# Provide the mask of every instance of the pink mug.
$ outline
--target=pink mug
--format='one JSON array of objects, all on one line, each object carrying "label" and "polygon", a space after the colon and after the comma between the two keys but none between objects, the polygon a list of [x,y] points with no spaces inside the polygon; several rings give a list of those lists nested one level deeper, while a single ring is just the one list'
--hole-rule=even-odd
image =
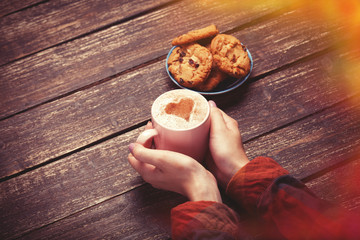
[{"label": "pink mug", "polygon": [[[203,160],[208,149],[210,124],[210,107],[207,100],[201,95],[193,91],[182,89],[178,89],[176,90],[168,91],[158,97],[154,102],[151,110],[153,129],[149,129],[140,134],[136,142],[144,145],[147,142],[154,137],[155,148],[157,149],[175,151],[189,156],[200,162]],[[187,122],[184,120],[179,118],[176,114],[180,115],[179,110],[173,110],[176,108],[181,108],[182,103],[189,98],[194,100],[194,104],[192,108],[186,108],[191,110],[189,117],[197,120],[191,123],[191,119]],[[180,127],[173,122],[179,121],[178,120],[190,125],[185,127]],[[166,121],[161,120],[164,114],[171,118]],[[170,105],[172,112],[174,113],[167,114],[166,111]],[[202,114],[195,114],[200,112]]]}]

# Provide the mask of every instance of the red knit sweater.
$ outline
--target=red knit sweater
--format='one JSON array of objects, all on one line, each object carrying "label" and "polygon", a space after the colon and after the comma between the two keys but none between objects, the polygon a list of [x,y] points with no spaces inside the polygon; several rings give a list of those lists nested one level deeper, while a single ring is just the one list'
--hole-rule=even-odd
[{"label": "red knit sweater", "polygon": [[171,211],[172,229],[172,239],[296,239],[360,239],[360,217],[332,204],[318,198],[302,183],[289,175],[287,171],[270,158],[259,157],[252,160],[235,174],[227,186],[226,194],[237,203],[236,211],[224,204],[209,201],[187,202],[176,207]]}]

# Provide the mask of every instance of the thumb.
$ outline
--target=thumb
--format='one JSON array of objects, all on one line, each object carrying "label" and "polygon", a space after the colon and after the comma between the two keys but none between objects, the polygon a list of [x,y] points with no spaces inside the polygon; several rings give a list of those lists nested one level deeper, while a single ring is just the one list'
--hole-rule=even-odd
[{"label": "thumb", "polygon": [[210,118],[211,116],[211,122],[210,120],[211,127],[211,131],[218,132],[222,132],[222,129],[223,131],[225,125],[225,121],[221,110],[219,108],[215,107],[211,107]]}]

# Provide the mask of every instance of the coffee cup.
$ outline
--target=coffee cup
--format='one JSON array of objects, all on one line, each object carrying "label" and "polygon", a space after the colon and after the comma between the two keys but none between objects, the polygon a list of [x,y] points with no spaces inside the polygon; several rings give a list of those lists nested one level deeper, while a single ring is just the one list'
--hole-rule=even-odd
[{"label": "coffee cup", "polygon": [[189,156],[200,162],[203,160],[208,149],[210,124],[210,108],[208,102],[203,96],[196,92],[184,89],[179,89],[166,92],[159,96],[154,102],[151,109],[151,114],[153,129],[149,129],[140,134],[136,142],[144,145],[148,141],[153,138],[156,149],[175,151]]}]

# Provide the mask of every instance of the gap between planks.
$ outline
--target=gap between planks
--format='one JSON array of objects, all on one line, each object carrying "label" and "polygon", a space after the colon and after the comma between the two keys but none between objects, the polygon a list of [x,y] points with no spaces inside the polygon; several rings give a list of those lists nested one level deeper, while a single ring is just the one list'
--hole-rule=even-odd
[{"label": "gap between planks", "polygon": [[[168,2],[167,2],[140,12],[124,18],[105,25],[99,27],[86,33],[81,34],[68,39],[49,46],[42,49],[25,55],[21,57],[16,58],[5,63],[0,65],[0,67],[10,64],[17,61],[31,56],[44,51],[67,43],[75,40],[80,39],[93,34],[107,29],[120,24],[130,21],[134,19],[162,9],[172,5],[180,1],[181,0],[173,0]],[[267,14],[256,19],[251,20],[248,22],[240,25],[231,29],[223,32],[229,34],[239,31],[252,26],[266,21],[270,19],[275,18],[287,12],[293,10],[286,7],[282,7],[284,8],[279,9]],[[49,2],[49,0],[43,1],[24,8],[8,14],[1,17],[2,18],[15,13]],[[295,8],[292,9],[295,10]]]},{"label": "gap between planks", "polygon": [[[38,107],[45,104],[50,103],[65,97],[84,90],[89,89],[93,87],[103,83],[109,81],[122,75],[135,71],[141,68],[155,63],[166,59],[167,54],[161,56],[128,69],[92,83],[56,97],[45,101],[12,114],[4,117],[0,119],[0,121],[5,120],[17,115]],[[148,14],[166,7],[179,1],[180,0],[174,0],[149,9],[112,23],[98,28],[94,30],[89,32],[72,38],[61,42],[43,49],[13,60],[2,65],[0,67],[10,64],[17,61],[31,56],[41,52],[67,43],[87,36],[95,33],[123,23],[129,21],[138,17],[144,15]],[[240,25],[224,32],[224,33],[229,34],[239,31],[274,18],[278,17],[290,10],[288,8],[283,8],[267,14],[256,19],[251,20],[248,22]],[[260,75],[254,78],[255,81],[268,75],[273,72],[277,72],[276,69]],[[308,56],[304,57],[304,59],[311,57],[316,54],[311,54]],[[329,49],[327,49],[320,51],[322,55]],[[291,64],[286,64],[284,68],[291,66]],[[294,62],[295,63],[301,61],[301,59]],[[285,69],[281,67],[278,70]],[[254,80],[249,79],[250,81]]]},{"label": "gap between planks", "polygon": [[[108,77],[92,83],[77,89],[48,100],[7,116],[0,119],[2,121],[36,108],[43,105],[56,101],[60,99],[71,95],[91,88],[112,80],[126,74],[133,72],[142,68],[158,62],[163,61],[166,59],[167,54],[151,60],[130,68],[124,71],[120,72]],[[314,53],[305,56],[299,59],[287,64],[254,77],[250,77],[247,82],[255,82],[261,79],[270,75],[281,71],[285,69],[323,55],[332,51],[336,50],[336,46],[341,45],[340,42],[332,45],[324,49]]]},{"label": "gap between planks", "polygon": [[300,179],[303,183],[307,183],[321,177],[330,172],[336,170],[334,169],[340,168],[358,160],[359,160],[359,156],[352,156],[347,159],[335,164],[321,170],[315,173]]},{"label": "gap between planks", "polygon": [[297,119],[293,121],[291,121],[278,127],[272,129],[268,131],[257,135],[244,141],[243,144],[253,141],[267,135],[275,132],[281,129],[283,129],[295,123],[300,122],[306,119],[321,113],[338,105],[340,105],[345,102],[356,97],[356,96],[360,96],[360,93],[354,93],[353,95],[346,97],[342,99],[337,102],[323,108],[319,110],[307,115]]},{"label": "gap between planks", "polygon": [[[23,233],[19,236],[15,238],[20,238],[44,228],[45,228],[63,220],[76,215],[80,213],[94,208],[99,205],[109,201],[120,196],[144,187],[149,183],[143,182],[121,192],[117,194],[97,202],[91,206],[85,207],[68,215],[55,220],[52,222],[31,230]],[[358,156],[353,156],[332,165],[315,173],[298,179],[305,183],[310,182],[319,178],[336,169],[341,167],[346,166],[358,160]],[[342,100],[324,109],[312,114],[310,114],[300,120],[303,120],[317,114],[320,114],[327,109],[335,107],[344,103],[346,100]],[[346,99],[349,100],[353,99],[356,96],[360,96],[360,94],[356,94]],[[285,127],[290,124],[287,124],[277,129]],[[252,138],[252,140],[248,140],[247,142],[254,140],[256,138]],[[294,123],[299,121],[293,121]]]},{"label": "gap between planks", "polygon": [[[42,4],[49,2],[49,0],[42,0],[44,1],[40,1],[36,3],[34,3],[19,9],[11,11],[1,16],[0,15],[0,19],[16,13],[32,8],[36,7]],[[1,1],[5,1],[7,0],[3,0]],[[8,0],[11,1],[13,0]]]},{"label": "gap between planks", "polygon": [[[61,93],[57,94],[50,94],[53,96],[46,97],[42,97],[39,99],[36,98],[20,107],[21,103],[25,103],[24,100],[25,99],[10,98],[13,99],[9,102],[13,101],[15,106],[14,106],[13,110],[1,117],[4,118],[8,115],[24,110],[24,108],[28,108],[37,104],[40,104],[51,99],[58,97]],[[123,71],[129,68],[140,64],[144,62],[138,61],[134,61],[134,65],[130,64],[131,65],[126,68],[122,68],[120,67],[118,71],[111,74],[106,73],[108,69],[106,68],[101,70],[99,73],[101,75],[100,77],[96,77],[96,79],[91,78],[91,80],[85,82],[77,87],[71,88],[73,87],[68,86],[60,87],[60,90],[64,90],[62,94],[65,94],[71,91],[76,91],[76,89],[79,89],[84,86],[93,82],[99,81],[119,72]],[[35,96],[36,91],[32,92],[29,92],[25,91],[25,95],[30,94],[27,96],[31,98]],[[313,49],[311,50],[313,53],[320,50],[317,49],[323,49],[329,45],[327,43],[326,46],[323,46],[320,48]],[[145,62],[154,59],[154,57],[148,56],[148,58],[144,60]],[[245,22],[244,20],[242,24],[236,24],[239,25],[246,24],[252,20],[247,19]],[[315,44],[318,45],[320,39],[315,38],[314,40],[313,38]],[[163,55],[165,55],[164,49],[161,49],[163,53],[159,53],[157,57],[159,57]],[[285,20],[289,20],[291,22],[293,21],[292,17],[289,18],[285,17]],[[20,102],[19,103],[15,103],[15,99],[20,100]],[[231,29],[234,27],[232,26],[228,26],[227,29]],[[255,30],[254,34],[256,35],[256,28],[252,30],[251,31]],[[39,86],[45,82],[42,80],[40,85]],[[270,24],[276,23],[278,21],[275,21]],[[22,75],[16,75],[15,78],[20,76]],[[294,51],[298,50],[294,47]],[[296,58],[300,58],[303,56],[299,56]],[[92,75],[91,74],[87,77],[91,77]],[[74,80],[70,78],[71,82]],[[296,16],[298,13],[293,14]],[[285,15],[280,18],[283,18],[286,14]],[[73,82],[76,84],[76,81]],[[228,19],[232,21],[234,20]],[[122,62],[120,61],[120,63],[124,63]],[[29,74],[33,74],[32,72]],[[323,29],[320,30],[323,31]],[[10,73],[13,74],[13,72]],[[19,109],[16,108],[19,107]],[[80,40],[82,39],[77,39]],[[326,39],[321,39],[324,40]]]},{"label": "gap between planks", "polygon": [[99,85],[106,82],[110,81],[123,75],[133,72],[142,68],[158,62],[161,61],[165,60],[166,56],[167,55],[163,55],[163,56],[156,58],[141,64],[133,67],[126,70],[113,75],[95,82],[89,84],[82,87],[66,93],[58,96],[56,97],[43,102],[30,107],[23,110],[2,118],[0,118],[0,121],[2,121],[10,118],[41,106],[58,100],[76,93],[79,92],[86,90]]},{"label": "gap between planks", "polygon": [[83,146],[69,152],[56,157],[48,160],[32,167],[27,168],[12,175],[4,177],[0,179],[0,183],[17,177],[47,165],[77,153],[82,151],[86,149],[102,143],[118,136],[144,126],[151,120],[149,119],[146,120],[141,122],[134,125],[130,127],[114,133],[102,138]]},{"label": "gap between planks", "polygon": [[[19,60],[24,59],[31,56],[52,48],[71,42],[75,40],[80,39],[93,34],[107,29],[120,24],[130,21],[134,19],[142,16],[169,6],[175,3],[181,1],[179,0],[174,0],[169,2],[165,3],[159,5],[140,12],[111,23],[99,27],[86,33],[81,34],[68,39],[57,43],[39,50],[14,59],[7,62],[1,65],[0,66],[1,67],[2,67],[15,62]],[[46,1],[40,3],[45,3],[49,1],[50,0],[46,0]],[[27,8],[22,9],[26,11]],[[33,5],[36,6],[40,4],[38,4]]]},{"label": "gap between planks", "polygon": [[[145,126],[150,119],[148,119],[132,126],[104,137],[88,144],[56,157],[39,164],[32,167],[27,168],[19,172],[12,175],[0,178],[0,183],[19,176],[64,158],[111,139],[120,135],[144,126]],[[75,93],[81,91],[85,90],[103,83],[111,80],[125,74],[129,73],[146,66],[153,64],[166,58],[166,55],[160,57],[147,62],[126,70],[122,72],[101,80],[55,98],[29,108],[5,118],[0,119],[0,121],[22,113],[45,104],[52,102]],[[335,45],[329,47],[318,52],[311,54],[292,62],[270,71],[264,73],[258,76],[249,79],[249,82],[255,82],[261,79],[276,73],[287,68],[294,66],[326,54],[327,53],[335,50],[336,43]],[[310,117],[337,105],[359,94],[354,94],[318,111],[308,115],[302,117],[296,120],[285,124],[253,137],[245,141],[244,140],[244,144],[255,140],[261,137],[276,131],[284,128],[290,125]]]},{"label": "gap between planks", "polygon": [[144,187],[146,185],[150,185],[147,183],[144,183],[133,186],[133,187],[126,190],[115,195],[98,202],[92,205],[79,210],[72,213],[68,215],[57,219],[50,223],[44,225],[40,227],[22,233],[21,235],[17,236],[16,235],[16,239],[19,239],[27,235],[37,231],[43,228],[45,228],[63,220],[71,217],[76,215],[80,213],[96,207],[99,205],[111,200],[122,195],[137,189]]}]

